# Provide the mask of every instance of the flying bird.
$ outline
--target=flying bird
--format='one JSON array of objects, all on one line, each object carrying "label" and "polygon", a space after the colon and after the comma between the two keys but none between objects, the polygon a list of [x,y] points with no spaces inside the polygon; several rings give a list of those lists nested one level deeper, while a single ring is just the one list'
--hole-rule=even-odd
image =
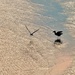
[{"label": "flying bird", "polygon": [[57,31],[59,32],[53,31],[56,36],[60,37],[63,33],[62,31]]},{"label": "flying bird", "polygon": [[25,24],[26,29],[27,29],[31,36],[33,36],[33,34],[37,32],[39,29],[38,29],[31,33],[29,29],[28,29],[26,25]]}]

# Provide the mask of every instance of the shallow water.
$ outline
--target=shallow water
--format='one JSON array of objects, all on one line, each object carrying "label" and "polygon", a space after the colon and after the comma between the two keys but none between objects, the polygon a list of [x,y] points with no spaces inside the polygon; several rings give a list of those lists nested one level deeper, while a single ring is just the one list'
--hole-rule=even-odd
[{"label": "shallow water", "polygon": [[[31,0],[32,2],[38,4],[42,6],[43,10],[43,11],[40,9],[41,12],[39,13],[38,11],[38,14],[42,15],[42,16],[47,18],[43,18],[39,20],[38,19],[34,22],[37,24],[42,25],[49,26],[53,29],[51,30],[57,30],[55,31],[62,30],[63,32],[63,36],[60,38],[67,40],[68,44],[69,44],[68,49],[70,49],[75,45],[75,41],[71,34],[69,34],[70,32],[68,28],[66,26],[67,22],[68,23],[67,19],[69,18],[69,14],[68,16],[66,12],[67,11],[63,5],[62,4],[66,2],[70,2],[69,1],[59,0]],[[72,26],[70,25],[72,24],[68,25],[68,26]],[[53,38],[55,37],[54,35]],[[73,2],[75,2],[74,0]]]}]

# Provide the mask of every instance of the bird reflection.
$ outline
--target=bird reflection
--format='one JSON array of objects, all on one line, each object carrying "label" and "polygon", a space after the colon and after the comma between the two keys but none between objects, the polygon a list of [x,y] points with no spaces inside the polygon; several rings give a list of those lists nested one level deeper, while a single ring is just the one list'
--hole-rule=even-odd
[{"label": "bird reflection", "polygon": [[58,45],[62,44],[62,43],[61,39],[56,39],[54,42],[54,44]]},{"label": "bird reflection", "polygon": [[38,29],[31,33],[29,29],[28,29],[26,25],[25,24],[26,29],[27,29],[31,36],[33,36],[33,34],[37,32],[39,29]]}]

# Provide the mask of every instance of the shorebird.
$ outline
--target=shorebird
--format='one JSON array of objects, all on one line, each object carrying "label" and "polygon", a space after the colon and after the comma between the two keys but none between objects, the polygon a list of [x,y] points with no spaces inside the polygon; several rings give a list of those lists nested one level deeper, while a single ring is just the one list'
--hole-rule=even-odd
[{"label": "shorebird", "polygon": [[63,34],[62,31],[57,31],[59,32],[53,31],[55,35],[59,37]]},{"label": "shorebird", "polygon": [[31,36],[33,36],[33,34],[37,32],[39,29],[35,30],[34,32],[30,32],[30,31],[25,24],[26,29],[27,29]]}]

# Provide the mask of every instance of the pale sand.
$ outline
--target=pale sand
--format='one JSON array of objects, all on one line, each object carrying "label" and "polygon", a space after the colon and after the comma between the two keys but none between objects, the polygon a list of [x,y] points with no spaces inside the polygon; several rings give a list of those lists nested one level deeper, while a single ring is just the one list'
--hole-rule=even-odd
[{"label": "pale sand", "polygon": [[[0,0],[1,1],[0,4],[0,75],[56,75],[60,74],[61,75],[67,68],[71,66],[72,58],[73,57],[67,56],[61,57],[57,59],[56,58],[59,54],[59,52],[57,56],[56,53],[59,50],[53,46],[53,42],[50,40],[52,39],[51,36],[48,35],[49,31],[51,32],[50,28],[42,26],[39,26],[35,24],[33,24],[33,21],[36,16],[35,17],[35,12],[34,12],[37,7],[38,9],[37,5],[30,3],[26,1],[21,0],[15,1],[17,0]],[[32,31],[33,31],[38,28],[40,28],[40,30],[32,37],[30,37],[30,36],[24,25],[28,25],[26,26]],[[63,49],[63,45],[61,48]],[[61,68],[62,66],[62,70]],[[62,62],[59,62],[60,61]]]}]

